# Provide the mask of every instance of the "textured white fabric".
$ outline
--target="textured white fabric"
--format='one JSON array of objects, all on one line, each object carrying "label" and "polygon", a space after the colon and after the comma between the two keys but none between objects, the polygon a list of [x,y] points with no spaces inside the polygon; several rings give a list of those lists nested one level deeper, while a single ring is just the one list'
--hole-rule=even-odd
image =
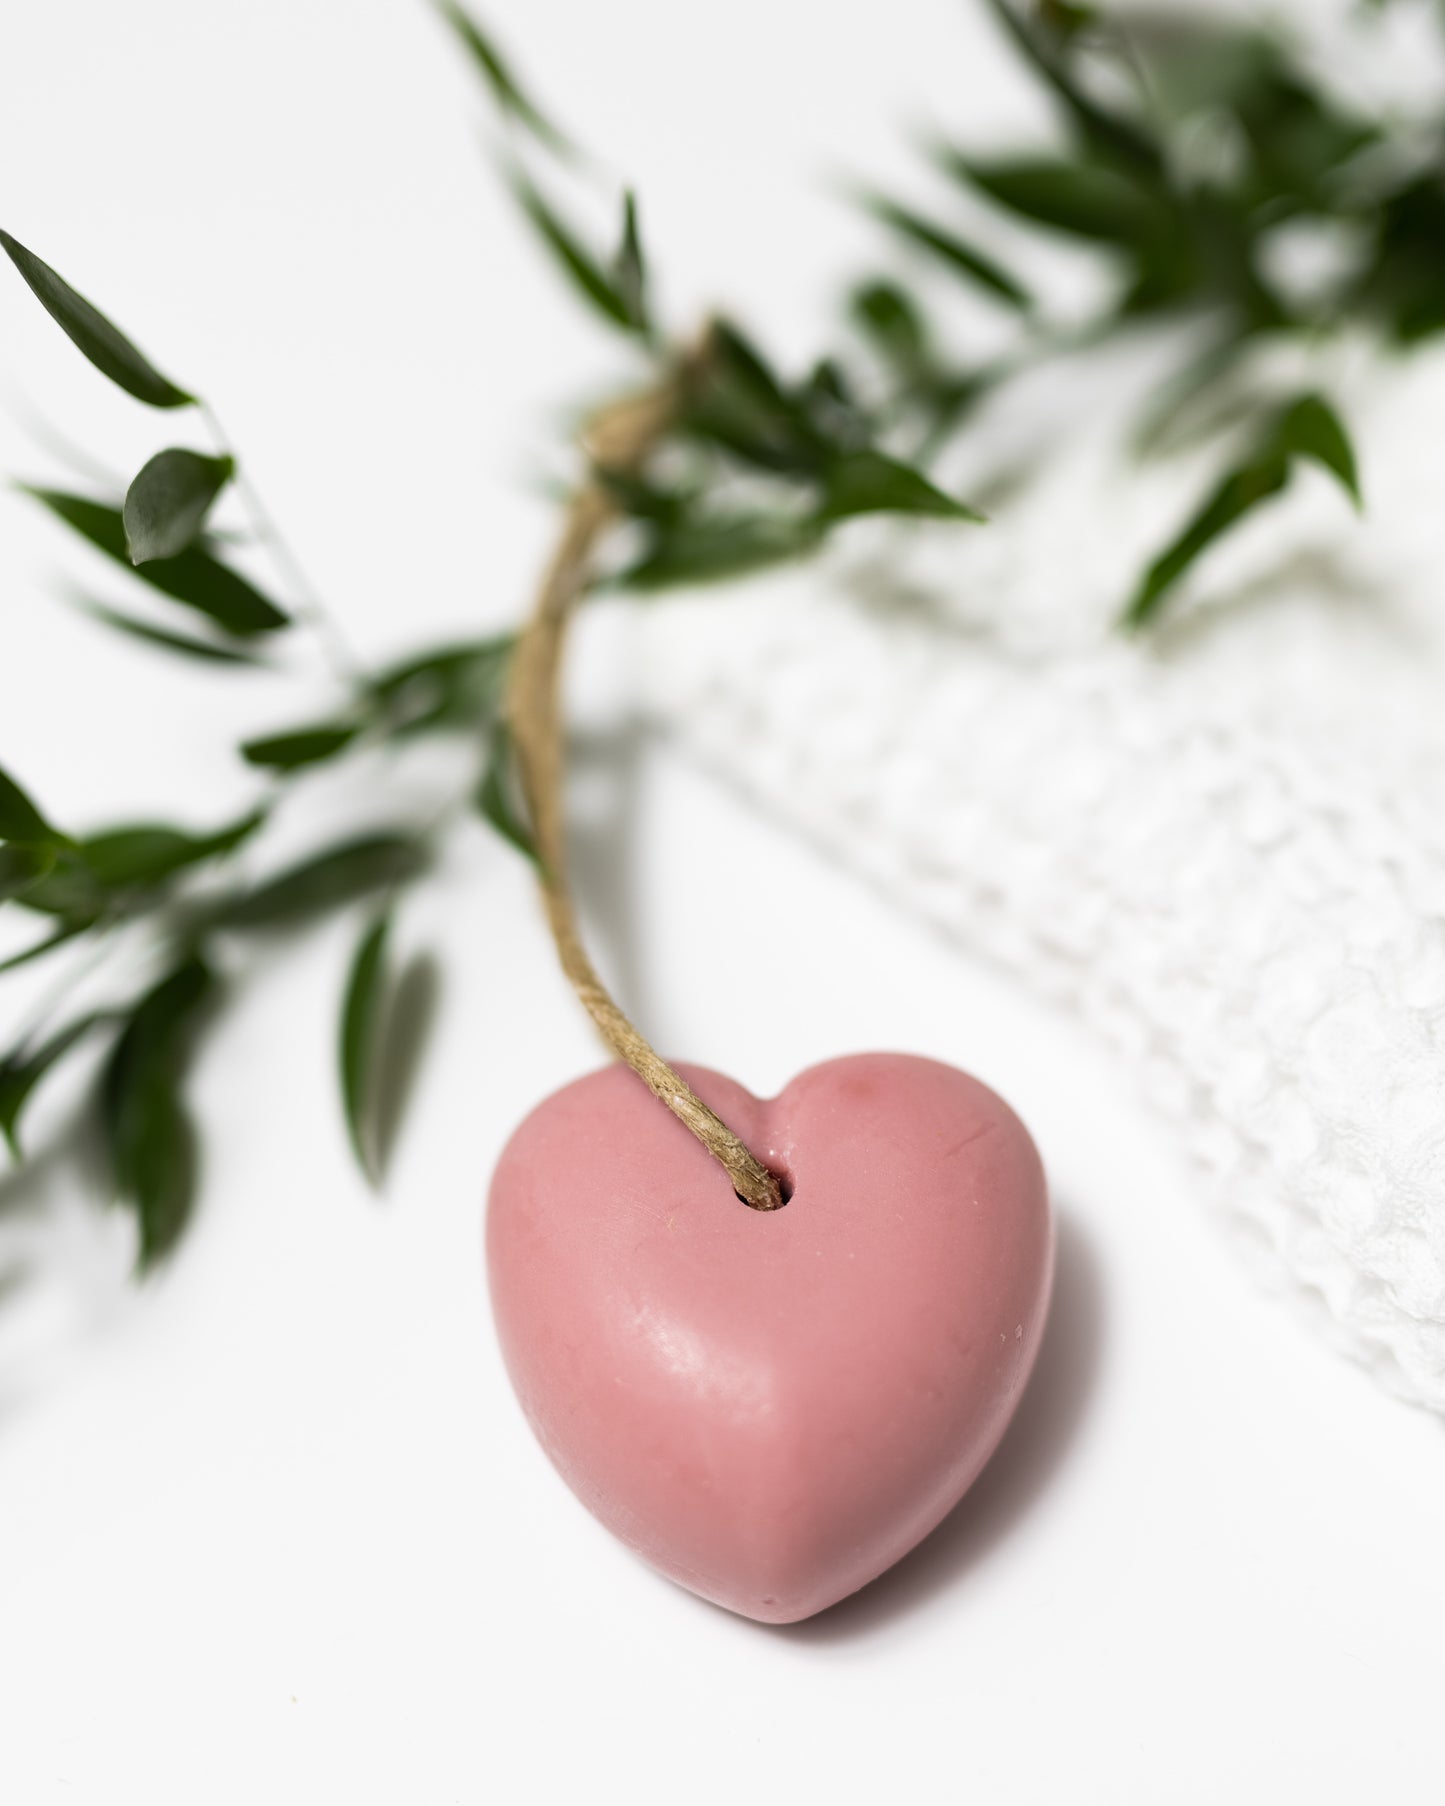
[{"label": "textured white fabric", "polygon": [[978,435],[993,457],[1010,430],[1030,456],[1082,419],[1025,494],[1002,503],[990,528],[880,534],[824,569],[657,605],[643,625],[646,709],[686,746],[961,941],[1077,1013],[1122,1053],[1205,1168],[1205,1191],[1269,1274],[1313,1303],[1317,1320],[1391,1390],[1445,1410],[1445,738],[1445,624],[1433,620],[1445,547],[1435,426],[1445,394],[1445,361],[1394,366],[1361,352],[1336,375],[1362,428],[1370,512],[1357,523],[1323,476],[1311,476],[1202,567],[1179,625],[1138,646],[1106,630],[1142,554],[1170,532],[1213,467],[1194,456],[1139,472],[1124,470],[1123,429],[1136,397],[1116,371],[1087,370]]}]

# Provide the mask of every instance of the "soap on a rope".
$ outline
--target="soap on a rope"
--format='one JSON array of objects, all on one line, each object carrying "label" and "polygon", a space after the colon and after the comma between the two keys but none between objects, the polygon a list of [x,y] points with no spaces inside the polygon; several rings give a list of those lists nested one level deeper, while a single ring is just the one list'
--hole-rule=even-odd
[{"label": "soap on a rope", "polygon": [[864,1586],[906,1554],[957,1504],[989,1458],[1016,1408],[1042,1338],[1052,1276],[1053,1233],[1042,1164],[1026,1129],[1005,1102],[971,1075],[923,1057],[872,1053],[835,1059],[800,1073],[775,1100],[760,1100],[715,1071],[679,1067],[699,1095],[783,1181],[786,1207],[766,1213],[740,1203],[721,1167],[624,1066],[609,1066],[547,1098],[517,1129],[496,1168],[487,1215],[490,1284],[503,1356],[526,1416],[561,1476],[599,1520],[662,1573],[705,1598],[758,1621],[792,1622],[815,1614]]}]

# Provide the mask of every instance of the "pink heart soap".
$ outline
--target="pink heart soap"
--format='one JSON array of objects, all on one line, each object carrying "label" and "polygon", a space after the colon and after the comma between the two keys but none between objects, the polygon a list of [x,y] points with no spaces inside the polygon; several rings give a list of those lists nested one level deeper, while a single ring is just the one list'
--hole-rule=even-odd
[{"label": "pink heart soap", "polygon": [[706,1598],[759,1621],[790,1622],[815,1614],[872,1580],[921,1540],[959,1500],[994,1449],[1018,1401],[1041,1339],[1052,1272],[1052,1231],[1042,1165],[1027,1131],[1006,1104],[979,1081],[942,1063],[898,1054],[861,1054],[807,1069],[769,1102],[708,1069],[681,1068],[698,1093],[792,1191],[784,1209],[759,1213],[739,1201],[722,1169],[628,1069],[614,1065],[565,1087],[533,1111],[506,1146],[494,1177],[488,1215],[488,1263],[500,1345],[525,1414],[565,1481],[605,1525],[663,1573]]}]

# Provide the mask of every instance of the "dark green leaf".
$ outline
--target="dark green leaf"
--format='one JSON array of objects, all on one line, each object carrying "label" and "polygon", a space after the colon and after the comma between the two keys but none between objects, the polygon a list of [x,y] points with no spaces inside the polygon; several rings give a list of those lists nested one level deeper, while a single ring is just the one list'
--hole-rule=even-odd
[{"label": "dark green leaf", "polygon": [[367,693],[385,713],[387,731],[394,735],[445,729],[474,729],[492,716],[499,707],[515,636],[505,635],[488,640],[463,644],[409,658],[371,679]]},{"label": "dark green leaf", "polygon": [[912,396],[922,410],[928,423],[928,434],[919,449],[919,457],[932,456],[993,389],[1001,378],[997,371],[983,370],[971,374],[940,371],[929,374],[915,386]]},{"label": "dark green leaf", "polygon": [[64,492],[23,485],[28,492],[87,541],[160,592],[208,617],[225,630],[241,637],[271,632],[288,625],[288,618],[244,578],[202,548],[193,546],[174,557],[154,560],[134,568],[130,563],[122,511],[91,499]]},{"label": "dark green leaf", "polygon": [[646,266],[638,229],[636,198],[633,192],[629,190],[625,193],[622,237],[613,265],[613,279],[615,290],[627,307],[631,324],[640,331],[649,331]]},{"label": "dark green leaf", "polygon": [[264,812],[256,811],[210,835],[195,835],[163,825],[138,825],[108,831],[79,842],[75,850],[104,890],[157,885],[184,870],[234,851],[257,831],[266,819]]},{"label": "dark green leaf", "polygon": [[680,488],[664,487],[633,471],[596,466],[593,473],[616,500],[624,511],[635,520],[667,526],[682,520],[699,497],[697,485]]},{"label": "dark green leaf", "polygon": [[1303,208],[1329,209],[1337,193],[1336,173],[1381,135],[1373,124],[1343,114],[1318,90],[1305,84],[1281,67],[1267,73],[1235,102],[1233,111],[1252,155],[1248,199],[1282,213],[1287,202]]},{"label": "dark green leaf", "polygon": [[820,443],[839,452],[857,451],[865,447],[873,436],[873,426],[841,365],[835,359],[825,358],[816,364],[805,383],[797,391],[797,399]]},{"label": "dark green leaf", "polygon": [[375,1150],[368,1113],[377,1059],[377,1043],[384,978],[385,951],[392,921],[388,911],[377,918],[366,930],[354,956],[345,991],[340,1030],[339,1055],[342,1096],[348,1132],[356,1159],[367,1179],[374,1183],[377,1177]]},{"label": "dark green leaf", "polygon": [[500,54],[475,20],[453,0],[441,0],[441,11],[475,61],[501,111],[524,126],[555,151],[565,155],[574,154],[572,145],[538,110],[520,89]]},{"label": "dark green leaf", "polygon": [[571,277],[580,294],[606,319],[627,331],[637,331],[639,326],[628,297],[560,218],[529,180],[519,174],[514,177],[514,187],[520,204],[564,271]]},{"label": "dark green leaf", "polygon": [[429,679],[439,675],[448,677],[458,669],[481,665],[505,664],[515,644],[515,635],[505,634],[486,639],[446,646],[409,657],[384,669],[370,680],[369,689],[378,697],[391,698],[402,693],[419,679]]},{"label": "dark green leaf", "polygon": [[835,359],[825,358],[817,362],[809,376],[802,392],[802,398],[815,412],[821,408],[856,414],[857,401],[845,371]]},{"label": "dark green leaf", "polygon": [[910,296],[896,285],[885,281],[876,281],[857,287],[850,299],[850,311],[859,328],[888,360],[905,371],[913,371],[925,362],[929,354],[928,336],[922,317]]},{"label": "dark green leaf", "polygon": [[1433,165],[1381,199],[1370,222],[1378,238],[1374,255],[1354,286],[1351,298],[1355,310],[1380,317],[1386,329],[1401,343],[1412,344],[1445,329],[1445,272],[1440,249],[1445,240],[1445,180],[1439,167]]},{"label": "dark green leaf", "polygon": [[249,764],[282,772],[288,772],[328,760],[346,748],[360,731],[357,724],[322,724],[321,725],[252,740],[241,746],[242,755]]},{"label": "dark green leaf", "polygon": [[1361,497],[1353,448],[1338,415],[1322,396],[1306,393],[1280,411],[1260,437],[1254,454],[1225,477],[1176,539],[1150,567],[1124,615],[1122,625],[1132,629],[1143,625],[1155,616],[1168,593],[1201,553],[1259,504],[1286,488],[1295,458],[1310,458],[1332,473],[1359,507]]},{"label": "dark green leaf", "polygon": [[1000,206],[1028,220],[1074,236],[1131,247],[1159,235],[1167,225],[1155,195],[1134,180],[1105,165],[1040,158],[987,161],[951,155],[949,166]]},{"label": "dark green leaf", "polygon": [[504,721],[498,720],[489,736],[487,763],[475,797],[477,811],[505,839],[534,864],[540,863],[530,824],[526,818],[516,766],[515,750],[511,734]]},{"label": "dark green leaf", "polygon": [[102,1119],[118,1194],[136,1213],[140,1231],[140,1267],[146,1269],[172,1249],[189,1218],[195,1190],[196,1152],[194,1135],[179,1088],[196,1027],[214,989],[212,974],[201,959],[192,956],[164,979],[135,1007],[104,1069],[101,1084]]},{"label": "dark green leaf", "polygon": [[872,197],[866,202],[873,214],[897,234],[936,257],[973,282],[1020,311],[1029,311],[1034,303],[1027,290],[995,260],[968,243],[955,232],[939,226],[913,211],[883,197]]},{"label": "dark green leaf", "polygon": [[131,637],[186,657],[204,662],[253,667],[263,666],[266,662],[244,648],[196,639],[162,629],[101,604],[87,602],[82,605],[92,617]]},{"label": "dark green leaf", "polygon": [[132,564],[174,558],[195,541],[218,494],[235,473],[234,461],[230,456],[209,457],[184,448],[170,448],[155,455],[142,468],[129,486],[123,509],[123,525]]},{"label": "dark green leaf", "polygon": [[1279,445],[1286,454],[1310,458],[1335,475],[1359,509],[1363,504],[1354,449],[1346,431],[1336,412],[1321,395],[1309,394],[1298,399],[1283,415],[1279,428]]},{"label": "dark green leaf", "polygon": [[713,324],[708,355],[688,397],[679,424],[684,432],[704,440],[761,469],[782,474],[813,476],[833,449],[819,431],[808,396],[789,393],[758,350],[742,332],[724,320]]},{"label": "dark green leaf", "polygon": [[1251,510],[1286,487],[1290,463],[1285,455],[1271,454],[1229,472],[1173,542],[1149,568],[1124,615],[1122,625],[1133,630],[1144,625],[1156,616],[1167,594],[1203,552]]},{"label": "dark green leaf", "polygon": [[0,840],[34,843],[53,843],[63,841],[65,837],[51,827],[19,785],[0,767]]},{"label": "dark green leaf", "polygon": [[1253,26],[1240,27],[1186,12],[1171,16],[1154,9],[1129,19],[1128,44],[1160,112],[1174,125],[1201,114],[1234,115],[1253,111],[1253,101],[1281,69],[1281,47],[1273,37]]},{"label": "dark green leaf", "polygon": [[122,332],[60,277],[58,273],[4,231],[0,233],[0,243],[44,307],[81,352],[96,367],[132,396],[154,407],[173,408],[190,404],[196,399],[161,375]]},{"label": "dark green leaf", "polygon": [[18,905],[26,909],[57,918],[68,926],[80,928],[92,925],[106,910],[108,899],[104,889],[76,847],[66,847],[59,851],[49,870],[15,899]]},{"label": "dark green leaf", "polygon": [[791,405],[780,380],[756,345],[735,323],[721,319],[713,322],[709,342],[708,370],[712,374],[723,378],[755,408],[786,414],[791,411]]},{"label": "dark green leaf", "polygon": [[1038,12],[1041,20],[1060,40],[1065,41],[1098,24],[1098,14],[1093,7],[1073,4],[1071,0],[1038,0]]},{"label": "dark green leaf", "polygon": [[49,844],[22,844],[18,845],[0,845],[0,902],[20,896],[48,873],[56,860],[56,848]]},{"label": "dark green leaf", "polygon": [[888,512],[952,520],[983,521],[983,515],[942,492],[917,470],[874,450],[862,450],[841,456],[830,465],[826,473],[821,515],[828,521],[869,513]]},{"label": "dark green leaf", "polygon": [[695,584],[727,579],[811,554],[823,542],[823,523],[812,517],[749,515],[691,519],[655,536],[643,555],[616,580],[619,587],[647,592],[678,584]]},{"label": "dark green leaf", "polygon": [[61,849],[49,870],[15,899],[21,907],[56,918],[68,928],[83,929],[106,917],[130,914],[147,903],[147,894],[187,869],[230,853],[254,833],[266,817],[258,811],[209,835],[194,835],[160,824],[142,824],[114,829]]},{"label": "dark green leaf", "polygon": [[1024,59],[1053,92],[1080,135],[1099,152],[1150,176],[1161,177],[1165,161],[1158,145],[1132,121],[1101,105],[1081,86],[1070,67],[1069,48],[1078,28],[1065,15],[1062,21],[1053,9],[1045,9],[1035,25],[1026,24],[1010,0],[987,0],[991,10]]},{"label": "dark green leaf", "polygon": [[420,874],[427,862],[427,846],[414,836],[377,833],[337,845],[293,868],[242,897],[219,904],[211,919],[218,926],[242,929],[273,928],[328,912],[368,893],[401,885]]},{"label": "dark green leaf", "polygon": [[14,1158],[23,1158],[19,1138],[19,1118],[31,1094],[48,1071],[104,1017],[94,1012],[73,1022],[33,1051],[19,1050],[0,1062],[0,1128]]}]

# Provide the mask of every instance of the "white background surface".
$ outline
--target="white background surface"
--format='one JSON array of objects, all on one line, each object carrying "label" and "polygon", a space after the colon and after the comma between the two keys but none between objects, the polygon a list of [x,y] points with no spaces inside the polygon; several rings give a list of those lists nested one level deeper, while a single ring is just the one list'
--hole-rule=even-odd
[{"label": "white background surface", "polygon": [[[585,1517],[531,1444],[493,1346],[478,1252],[485,1179],[510,1126],[542,1095],[595,1062],[590,1036],[554,971],[521,864],[478,832],[407,913],[403,944],[436,951],[444,978],[432,1046],[384,1200],[369,1198],[345,1156],[330,1072],[335,1002],[352,926],[271,949],[210,1042],[194,1088],[208,1146],[204,1210],[178,1261],[139,1292],[126,1284],[124,1223],[96,1214],[64,1162],[0,1194],[0,1274],[26,1272],[0,1302],[0,1799],[104,1803],[803,1799],[1018,1802],[1439,1801],[1443,1452],[1439,1425],[1380,1396],[1250,1286],[1201,1213],[1189,1173],[1092,1046],[648,744],[621,733],[590,738],[577,871],[600,952],[645,1029],[667,1050],[722,1067],[764,1092],[813,1059],[864,1046],[910,1047],[971,1067],[1007,1094],[1033,1126],[1052,1171],[1063,1233],[1058,1303],[1035,1383],[997,1460],[949,1524],[887,1579],[811,1625],[765,1631],[656,1580]],[[423,5],[333,0],[77,0],[5,12],[0,219],[102,302],[178,380],[210,395],[356,643],[369,655],[508,618],[545,546],[546,410],[617,368],[524,243],[478,153],[474,88]],[[968,116],[976,131],[1031,115],[973,6],[918,0],[878,9],[741,0],[720,13],[647,0],[497,0],[491,16],[558,112],[637,180],[678,315],[720,298],[802,353],[829,293],[870,240],[825,191],[841,168],[906,168],[902,122]],[[12,496],[1,497],[0,755],[65,822],[162,812],[219,821],[249,792],[230,743],[326,706],[324,679],[203,677],[105,636],[56,599],[61,573],[119,600],[126,580],[106,575]],[[113,394],[0,270],[0,358],[10,389],[122,471],[186,428]],[[625,695],[626,622],[597,620],[575,648],[599,695]],[[55,472],[11,418],[0,424],[5,469]],[[418,797],[449,774],[429,767],[403,776]]]}]

